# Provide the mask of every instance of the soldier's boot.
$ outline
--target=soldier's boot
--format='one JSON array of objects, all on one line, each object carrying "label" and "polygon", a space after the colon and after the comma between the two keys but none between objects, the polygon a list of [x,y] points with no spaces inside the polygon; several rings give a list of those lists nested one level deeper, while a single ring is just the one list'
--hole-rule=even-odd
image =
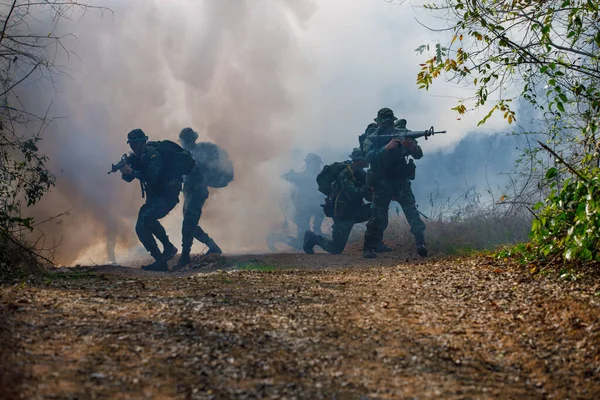
[{"label": "soldier's boot", "polygon": [[187,265],[191,262],[190,251],[188,250],[182,250],[181,256],[180,257],[176,265],[176,267],[180,267],[179,268],[183,267]]},{"label": "soldier's boot", "polygon": [[306,231],[304,235],[303,244],[303,249],[305,253],[310,254],[314,254],[314,247],[317,243],[317,235],[311,231]]},{"label": "soldier's boot", "polygon": [[207,238],[209,239],[204,242],[208,247],[208,251],[204,254],[206,255],[215,254],[222,254],[222,251],[220,247],[216,244],[212,238]]},{"label": "soldier's boot", "polygon": [[382,242],[379,242],[374,250],[377,253],[381,253],[390,252],[394,250]]},{"label": "soldier's boot", "polygon": [[418,233],[413,236],[415,236],[416,244],[416,250],[418,255],[422,257],[427,257],[428,253],[428,251],[425,244],[424,234],[422,233]]},{"label": "soldier's boot", "polygon": [[155,259],[155,261],[149,265],[145,265],[141,267],[142,270],[151,271],[168,271],[168,267],[167,262],[159,251],[155,251],[151,252],[151,254]]},{"label": "soldier's boot", "polygon": [[364,249],[363,254],[363,258],[369,259],[373,259],[378,257],[376,253],[373,249]]},{"label": "soldier's boot", "polygon": [[168,242],[165,246],[162,255],[164,260],[167,261],[171,260],[176,254],[177,254],[178,250],[172,243]]}]

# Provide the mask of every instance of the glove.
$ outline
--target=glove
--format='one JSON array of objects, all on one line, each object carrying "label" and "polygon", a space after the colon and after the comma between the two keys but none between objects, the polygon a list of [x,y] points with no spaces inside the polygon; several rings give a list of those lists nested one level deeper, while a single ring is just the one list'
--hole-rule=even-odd
[{"label": "glove", "polygon": [[414,152],[417,148],[417,142],[412,139],[407,139],[402,142],[403,147],[405,148],[410,152]]}]

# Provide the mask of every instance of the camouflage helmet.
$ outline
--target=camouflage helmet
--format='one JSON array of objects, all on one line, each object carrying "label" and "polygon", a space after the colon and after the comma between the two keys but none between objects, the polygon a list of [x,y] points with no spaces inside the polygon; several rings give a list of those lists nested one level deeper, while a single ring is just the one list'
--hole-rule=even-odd
[{"label": "camouflage helmet", "polygon": [[406,129],[407,122],[406,119],[399,119],[394,122],[394,126],[397,128],[404,129]]},{"label": "camouflage helmet", "polygon": [[322,160],[321,157],[314,153],[309,153],[304,160],[305,163],[313,163],[311,162],[322,164]]},{"label": "camouflage helmet", "polygon": [[358,148],[354,148],[349,156],[352,161],[366,161],[366,157],[362,150]]},{"label": "camouflage helmet", "polygon": [[143,130],[138,128],[133,130],[128,133],[127,138],[127,142],[128,144],[134,142],[146,141],[149,139],[148,138],[143,131]]},{"label": "camouflage helmet", "polygon": [[380,123],[387,121],[393,121],[397,120],[392,110],[388,108],[383,108],[379,110],[377,114],[377,118],[374,119],[375,122]]},{"label": "camouflage helmet", "polygon": [[179,138],[183,140],[190,141],[196,141],[198,138],[199,134],[192,129],[193,128],[187,127],[182,129],[179,135]]}]

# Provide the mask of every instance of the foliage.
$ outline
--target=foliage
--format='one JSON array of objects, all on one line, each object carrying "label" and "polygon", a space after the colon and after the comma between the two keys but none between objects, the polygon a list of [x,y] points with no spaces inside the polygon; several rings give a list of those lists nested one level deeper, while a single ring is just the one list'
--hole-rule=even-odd
[{"label": "foliage", "polygon": [[[487,115],[479,122],[483,125],[494,112],[500,111],[510,124],[515,120],[515,112],[511,108],[511,103],[522,96],[552,118],[562,118],[576,111],[583,121],[578,127],[587,129],[590,134],[595,134],[598,127],[597,115],[600,104],[600,89],[597,84],[600,76],[598,47],[600,43],[599,3],[586,0],[555,0],[540,2],[525,0],[506,1],[502,0],[446,0],[443,5],[429,4],[426,8],[445,15],[453,24],[449,27],[453,33],[450,45],[446,48],[437,43],[434,55],[423,64],[417,79],[420,88],[428,89],[434,80],[444,74],[456,82],[466,82],[476,87],[473,108],[483,107],[491,101]],[[462,101],[454,109],[460,114],[467,112],[467,105]],[[416,51],[423,52],[429,46],[421,46]],[[546,87],[540,94],[540,86]]]},{"label": "foliage", "polygon": [[[551,185],[553,189],[544,203],[540,202],[534,207],[540,211],[538,216],[532,223],[532,249],[544,258],[558,255],[568,261],[576,260],[585,261],[600,261],[600,169],[592,168],[586,171],[578,171],[585,174],[582,179],[568,178],[560,189],[554,181]],[[547,178],[552,179],[559,172],[554,168],[547,171]]]},{"label": "foliage", "polygon": [[[84,11],[93,7],[75,2],[58,0],[31,1],[27,0],[14,0],[6,4],[0,5],[0,17],[2,24],[0,35],[0,261],[5,262],[9,251],[36,251],[37,245],[26,244],[26,234],[32,231],[36,222],[25,213],[25,209],[39,201],[55,183],[55,178],[47,167],[48,158],[38,148],[44,130],[52,121],[47,112],[43,115],[37,115],[22,99],[24,94],[20,87],[35,80],[52,80],[56,75],[65,75],[54,62],[61,53],[69,54],[62,42],[65,37],[57,33],[58,22],[63,18],[70,17],[75,10]],[[52,23],[46,24],[42,22],[50,16]]]},{"label": "foliage", "polygon": [[[425,7],[437,14],[443,14],[451,23],[448,28],[453,34],[448,46],[436,45],[434,54],[423,64],[416,81],[421,89],[429,89],[434,79],[444,75],[454,82],[468,84],[475,88],[474,97],[460,101],[454,109],[461,116],[471,109],[486,108],[487,113],[478,124],[483,124],[495,113],[500,111],[509,124],[516,120],[516,113],[512,106],[518,100],[525,100],[544,121],[539,127],[547,145],[542,145],[553,157],[554,165],[539,160],[549,153],[532,153],[532,164],[543,165],[541,172],[532,168],[528,173],[538,175],[533,182],[547,194],[546,201],[537,203],[534,209],[537,214],[532,226],[530,251],[538,257],[561,257],[567,260],[598,260],[597,177],[600,158],[600,145],[597,138],[600,113],[600,7],[598,2],[586,0],[552,0],[540,2],[528,0],[445,0],[442,5],[430,4]],[[433,50],[430,46],[424,45],[415,50],[420,53]]]}]

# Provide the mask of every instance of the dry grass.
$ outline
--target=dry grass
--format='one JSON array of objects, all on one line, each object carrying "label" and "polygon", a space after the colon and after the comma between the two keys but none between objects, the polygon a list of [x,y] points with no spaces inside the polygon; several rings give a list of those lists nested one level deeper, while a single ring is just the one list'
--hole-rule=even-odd
[{"label": "dry grass", "polygon": [[[435,219],[423,219],[426,225],[425,235],[427,244],[431,254],[440,255],[449,255],[466,254],[475,251],[496,249],[498,246],[526,242],[531,228],[531,215],[523,212],[505,213],[498,208],[486,209],[482,207],[467,214],[457,215],[450,217],[439,217]],[[410,228],[404,215],[391,215],[388,227],[383,238],[386,242],[402,250],[411,252],[414,247],[414,238],[410,232]],[[362,241],[366,227],[362,224],[355,227],[348,243],[355,246]]]}]

